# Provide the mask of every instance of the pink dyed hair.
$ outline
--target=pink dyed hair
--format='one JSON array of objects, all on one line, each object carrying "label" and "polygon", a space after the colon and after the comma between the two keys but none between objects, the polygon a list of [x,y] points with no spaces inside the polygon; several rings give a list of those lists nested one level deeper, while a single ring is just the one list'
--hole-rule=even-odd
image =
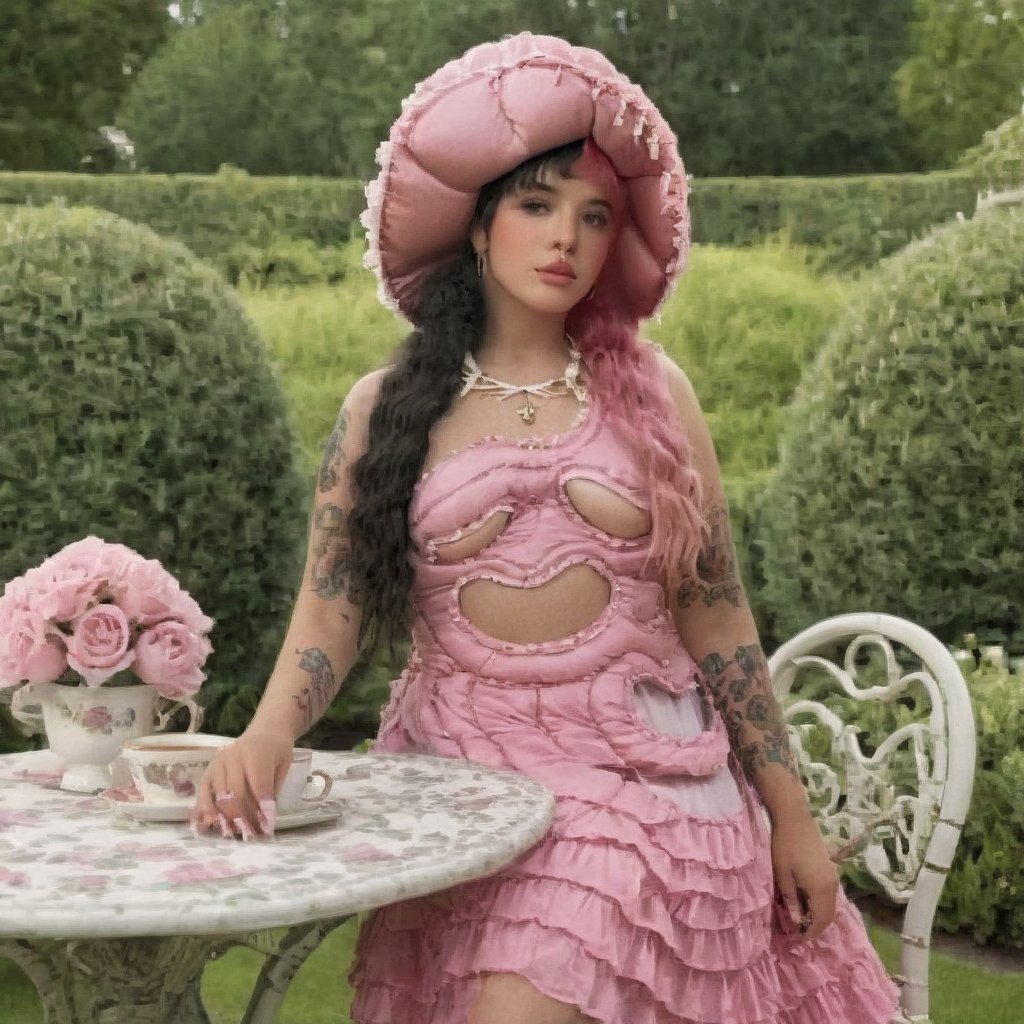
[{"label": "pink dyed hair", "polygon": [[[693,467],[693,447],[686,435],[653,346],[640,341],[638,323],[622,313],[626,306],[615,293],[615,282],[601,275],[593,299],[580,302],[568,313],[566,325],[591,369],[591,387],[600,404],[640,460],[646,472],[651,500],[652,533],[650,554],[668,591],[674,592],[685,579],[699,577],[697,563],[704,532],[711,533],[702,512],[704,493],[701,476]],[[573,166],[573,175],[602,188],[611,205],[616,229],[626,200],[624,187],[611,162],[591,138],[586,139],[581,157]]]},{"label": "pink dyed hair", "polygon": [[584,140],[582,153],[572,167],[572,176],[590,183],[604,192],[606,198],[611,205],[615,228],[619,226],[626,201],[626,194],[623,181],[618,175],[612,163],[590,136]]}]

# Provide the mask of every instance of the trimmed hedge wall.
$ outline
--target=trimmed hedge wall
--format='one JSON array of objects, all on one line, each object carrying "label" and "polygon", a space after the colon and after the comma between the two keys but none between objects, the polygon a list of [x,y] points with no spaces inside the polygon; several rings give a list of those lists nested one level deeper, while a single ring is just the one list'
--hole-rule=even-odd
[{"label": "trimmed hedge wall", "polygon": [[[284,243],[307,242],[329,263],[336,262],[333,250],[362,230],[357,220],[365,204],[362,184],[356,181],[318,178],[259,178],[227,166],[216,175],[96,175],[61,173],[0,173],[0,210],[5,206],[41,206],[58,198],[69,206],[86,206],[105,210],[134,223],[145,225],[163,237],[173,238],[187,246],[196,255],[216,265],[233,284],[263,251],[280,249]],[[288,279],[297,284],[303,279]]]},{"label": "trimmed hedge wall", "polygon": [[823,267],[839,270],[872,265],[928,231],[932,226],[957,216],[972,217],[979,189],[978,180],[970,173],[937,172],[929,174],[872,175],[819,178],[722,178],[693,180],[690,201],[694,242],[747,246],[781,233],[793,242],[826,250]]},{"label": "trimmed hedge wall", "polygon": [[[252,248],[265,250],[286,241],[306,240],[326,252],[363,231],[357,222],[364,205],[362,182],[338,179],[254,177],[227,166],[216,175],[88,175],[37,173],[0,173],[0,205],[39,205],[60,196],[69,204],[102,208],[182,242],[198,255],[219,265],[230,281],[239,258],[252,257]],[[842,269],[870,265],[956,213],[971,217],[981,184],[970,171],[923,174],[845,176],[822,178],[694,178],[690,201],[694,241],[727,245],[752,244],[783,232],[796,243],[825,248],[829,265]]]}]

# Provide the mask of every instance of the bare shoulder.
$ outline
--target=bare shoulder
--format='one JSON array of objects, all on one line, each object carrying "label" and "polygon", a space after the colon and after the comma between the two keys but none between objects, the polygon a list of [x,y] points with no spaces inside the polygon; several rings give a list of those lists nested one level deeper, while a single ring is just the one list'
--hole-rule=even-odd
[{"label": "bare shoulder", "polygon": [[368,373],[355,381],[344,400],[339,413],[339,423],[343,423],[345,432],[360,451],[364,450],[369,428],[370,415],[379,401],[382,382],[389,371],[391,367],[384,367]]},{"label": "bare shoulder", "polygon": [[337,489],[344,481],[343,467],[352,465],[367,450],[370,415],[379,398],[381,382],[388,371],[387,367],[371,372],[358,379],[352,386],[341,405],[335,424],[326,443],[318,477],[318,490],[322,493]]},{"label": "bare shoulder", "polygon": [[[745,597],[739,575],[735,545],[731,535],[728,500],[724,490],[720,467],[709,427],[692,384],[685,372],[660,346],[656,346],[659,366],[664,373],[669,392],[678,410],[683,428],[693,448],[693,467],[700,475],[702,482],[702,514],[710,531],[698,558],[698,570],[705,581],[714,580],[715,586],[709,590],[705,583],[682,590],[676,595],[676,621],[682,632],[686,629],[683,610],[689,607],[718,608],[720,604],[716,599],[724,597],[732,607],[738,607]],[[704,619],[698,618],[700,629],[705,636],[709,627]],[[704,595],[699,605],[695,597]],[[708,601],[713,594],[716,601]]]},{"label": "bare shoulder", "polygon": [[689,378],[685,372],[661,346],[653,343],[649,343],[654,350],[657,365],[662,374],[671,397],[676,405],[685,424],[693,417],[694,411],[700,412],[699,401]]},{"label": "bare shoulder", "polygon": [[719,469],[710,432],[696,392],[687,374],[660,345],[653,345],[658,366],[662,373],[670,396],[678,411],[684,432],[693,446],[698,459],[706,475],[709,468],[713,467],[715,475]]},{"label": "bare shoulder", "polygon": [[386,366],[372,371],[357,379],[350,389],[342,407],[348,409],[351,417],[359,417],[367,419],[378,401],[382,382],[391,368]]}]

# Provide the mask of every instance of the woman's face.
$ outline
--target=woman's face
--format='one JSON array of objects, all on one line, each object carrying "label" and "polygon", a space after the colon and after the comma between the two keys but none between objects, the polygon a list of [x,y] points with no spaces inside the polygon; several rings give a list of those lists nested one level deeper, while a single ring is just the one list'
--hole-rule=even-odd
[{"label": "woman's face", "polygon": [[488,234],[478,225],[470,236],[476,251],[486,251],[487,263],[484,286],[492,299],[503,295],[537,312],[564,313],[589,294],[604,264],[615,232],[611,205],[600,187],[581,178],[564,178],[555,170],[548,170],[537,185],[504,195],[498,205]]}]

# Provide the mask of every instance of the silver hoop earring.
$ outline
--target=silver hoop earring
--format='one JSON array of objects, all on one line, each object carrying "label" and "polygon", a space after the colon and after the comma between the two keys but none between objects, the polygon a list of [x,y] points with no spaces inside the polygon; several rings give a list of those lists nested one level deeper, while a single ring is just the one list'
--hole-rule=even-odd
[{"label": "silver hoop earring", "polygon": [[477,265],[477,277],[483,278],[486,267],[486,257],[484,252],[481,251],[476,253]]},{"label": "silver hoop earring", "polygon": [[594,286],[586,296],[584,301],[589,301],[593,299],[596,291],[596,286]]}]

